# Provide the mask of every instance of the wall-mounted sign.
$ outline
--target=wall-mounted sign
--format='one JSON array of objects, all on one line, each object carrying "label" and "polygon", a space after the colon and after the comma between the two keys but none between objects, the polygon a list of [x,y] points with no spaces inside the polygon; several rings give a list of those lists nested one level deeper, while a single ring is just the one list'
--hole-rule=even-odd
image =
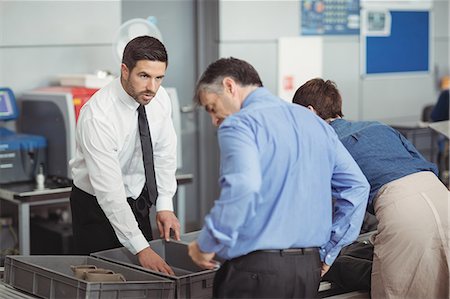
[{"label": "wall-mounted sign", "polygon": [[367,36],[389,36],[391,33],[391,15],[389,10],[385,9],[381,10],[381,9],[366,10],[364,9],[361,13],[361,33]]},{"label": "wall-mounted sign", "polygon": [[360,27],[360,9],[359,0],[301,0],[301,35],[358,35]]}]

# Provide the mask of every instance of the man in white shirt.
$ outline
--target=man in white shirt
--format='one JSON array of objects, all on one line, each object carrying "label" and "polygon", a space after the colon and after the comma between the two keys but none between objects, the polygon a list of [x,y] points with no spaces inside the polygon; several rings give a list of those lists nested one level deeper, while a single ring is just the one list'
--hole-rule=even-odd
[{"label": "man in white shirt", "polygon": [[[173,211],[172,199],[176,190],[176,136],[171,117],[171,104],[168,94],[161,84],[166,72],[168,60],[166,49],[160,41],[148,36],[141,36],[130,41],[125,48],[121,66],[121,76],[100,90],[83,106],[77,123],[75,156],[70,162],[73,178],[73,187],[70,200],[71,204],[74,239],[75,246],[79,254],[89,254],[97,251],[124,246],[132,253],[136,254],[142,266],[168,274],[173,274],[172,269],[150,248],[148,241],[152,239],[152,233],[149,216],[149,208],[156,201],[156,221],[161,237],[169,240],[171,228],[174,232],[175,239],[179,240],[180,225]],[[151,136],[148,145],[153,148],[154,175],[148,179],[148,163],[144,166],[143,155],[152,156],[144,147],[144,141],[141,148],[140,127],[138,123],[138,107],[146,112],[146,117]],[[153,181],[155,199],[152,196],[149,181]]]}]

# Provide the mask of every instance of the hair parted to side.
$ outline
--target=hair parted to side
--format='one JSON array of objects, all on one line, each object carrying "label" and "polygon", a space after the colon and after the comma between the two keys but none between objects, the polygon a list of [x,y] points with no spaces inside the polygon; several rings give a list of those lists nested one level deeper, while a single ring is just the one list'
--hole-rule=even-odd
[{"label": "hair parted to side", "polygon": [[126,46],[123,54],[122,63],[126,65],[130,71],[135,67],[137,61],[142,60],[147,60],[165,62],[167,68],[168,62],[168,57],[166,49],[164,45],[156,38],[149,36],[140,36],[131,40]]},{"label": "hair parted to side", "polygon": [[295,103],[306,107],[311,106],[315,109],[318,115],[323,119],[335,118],[338,116],[343,118],[342,109],[342,99],[335,82],[328,80],[325,81],[319,77],[308,81],[297,89],[293,98],[293,103]]},{"label": "hair parted to side", "polygon": [[247,86],[254,85],[260,87],[264,86],[257,72],[253,66],[246,61],[231,57],[227,58],[221,58],[210,64],[199,79],[196,86],[196,92],[193,100],[198,104],[200,104],[200,94],[203,92],[211,92],[220,94],[222,90],[222,82],[225,77],[230,77],[238,84],[242,86]]}]

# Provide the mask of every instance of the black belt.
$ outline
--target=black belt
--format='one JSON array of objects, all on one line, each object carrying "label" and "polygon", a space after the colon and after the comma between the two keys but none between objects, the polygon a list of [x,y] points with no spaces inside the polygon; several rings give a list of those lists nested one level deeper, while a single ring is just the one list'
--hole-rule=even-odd
[{"label": "black belt", "polygon": [[290,254],[295,255],[306,255],[318,253],[318,248],[316,247],[312,247],[308,248],[298,248],[278,249],[273,249],[259,250],[255,252],[274,253],[276,253],[282,255],[286,255]]}]

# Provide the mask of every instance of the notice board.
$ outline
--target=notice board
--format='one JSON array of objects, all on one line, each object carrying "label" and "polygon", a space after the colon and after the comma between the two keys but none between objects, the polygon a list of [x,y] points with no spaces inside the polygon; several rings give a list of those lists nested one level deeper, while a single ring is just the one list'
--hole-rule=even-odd
[{"label": "notice board", "polygon": [[300,9],[301,21],[301,27],[300,29],[301,35],[359,35],[360,19],[360,5],[359,0],[302,0]]},{"label": "notice board", "polygon": [[365,36],[365,74],[375,74],[405,72],[429,72],[430,36],[430,29],[429,11],[406,11],[390,11],[391,15],[391,26],[390,35],[386,36]]}]

